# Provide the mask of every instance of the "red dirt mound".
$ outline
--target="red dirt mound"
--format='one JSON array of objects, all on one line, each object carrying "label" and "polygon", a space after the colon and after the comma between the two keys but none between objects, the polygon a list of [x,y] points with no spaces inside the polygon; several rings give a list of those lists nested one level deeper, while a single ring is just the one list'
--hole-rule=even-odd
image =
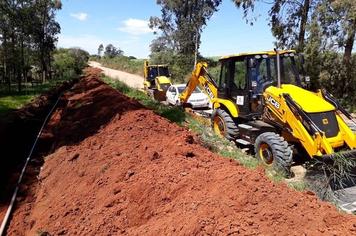
[{"label": "red dirt mound", "polygon": [[45,131],[42,136],[41,149],[44,150],[51,146],[50,151],[56,150],[59,146],[75,144],[92,135],[99,129],[112,119],[113,116],[118,116],[122,113],[131,110],[135,110],[143,107],[140,103],[125,96],[110,87],[97,78],[102,70],[89,68],[85,71],[87,76],[83,78],[76,84],[72,88],[72,89],[63,95],[59,107],[54,113]]},{"label": "red dirt mound", "polygon": [[[50,131],[55,135],[57,146],[63,145],[52,154],[45,158],[45,163],[39,176],[39,180],[34,198],[22,203],[16,211],[8,231],[10,235],[33,235],[40,232],[52,235],[203,235],[209,234],[220,235],[234,234],[251,235],[356,235],[356,217],[340,214],[331,204],[319,201],[314,195],[291,190],[286,185],[273,183],[265,177],[263,170],[248,170],[234,161],[223,158],[200,146],[196,138],[190,132],[143,108],[133,101],[92,78],[82,80],[71,93],[66,94],[67,107],[61,108],[52,119]],[[95,124],[97,132],[86,132],[91,129],[91,124]],[[98,114],[85,106],[96,107]],[[63,146],[73,141],[77,143],[71,146]],[[99,122],[108,122],[99,129]],[[79,120],[87,124],[77,124]],[[103,114],[108,113],[110,120]]]}]

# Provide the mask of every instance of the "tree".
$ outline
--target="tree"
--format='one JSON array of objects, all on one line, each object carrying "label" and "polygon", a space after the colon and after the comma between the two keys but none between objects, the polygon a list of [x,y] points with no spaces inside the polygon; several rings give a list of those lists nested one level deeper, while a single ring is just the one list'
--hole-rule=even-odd
[{"label": "tree", "polygon": [[53,66],[57,73],[62,77],[70,78],[70,77],[74,76],[79,75],[86,66],[89,58],[89,53],[79,48],[71,48],[69,49],[59,49],[54,52],[54,56]]},{"label": "tree", "polygon": [[[269,15],[272,34],[276,37],[277,41],[276,43],[277,47],[282,48],[294,48],[299,51],[303,51],[305,46],[306,34],[306,29],[311,19],[311,14],[315,9],[318,4],[319,4],[320,0],[275,0],[271,2],[271,7],[269,11]],[[265,3],[264,1],[254,0],[233,0],[237,7],[244,9],[244,17],[247,18],[249,14],[254,11],[255,4],[258,2]]]},{"label": "tree", "polygon": [[174,53],[174,63],[178,67],[182,68],[182,73],[186,73],[192,69],[194,62],[198,56],[199,52],[201,34],[204,27],[213,14],[213,13],[217,11],[222,0],[197,0],[193,1],[185,0],[158,0],[157,2],[161,7],[161,17],[150,17],[150,27],[155,30],[156,35],[159,31],[161,34],[152,42],[151,47],[152,55],[165,54],[170,51]]},{"label": "tree", "polygon": [[104,48],[103,44],[100,44],[98,48],[98,55],[100,58],[104,50]]},{"label": "tree", "polygon": [[356,26],[356,1],[352,0],[336,0],[334,1],[324,1],[318,8],[318,19],[323,30],[323,33],[327,39],[330,48],[335,47],[344,49],[344,62],[348,65],[350,65],[351,61],[352,52],[355,40]]},{"label": "tree", "polygon": [[90,54],[86,51],[79,48],[72,48],[68,49],[68,54],[69,52],[70,56],[74,58],[76,62],[76,66],[74,67],[76,74],[80,74],[82,71],[87,65],[88,59],[89,61]]},{"label": "tree", "polygon": [[3,75],[10,90],[12,82],[18,82],[18,89],[20,92],[22,81],[26,81],[28,72],[32,66],[40,66],[42,71],[44,71],[44,79],[51,78],[51,69],[52,53],[55,48],[55,44],[57,40],[57,35],[60,31],[59,25],[55,20],[55,12],[61,8],[61,1],[57,0],[40,0],[36,1],[28,0],[0,0],[0,56],[1,54],[0,63],[2,66]]},{"label": "tree", "polygon": [[106,57],[113,58],[117,56],[122,56],[124,52],[119,48],[117,48],[111,44],[109,44],[105,47],[104,56]]},{"label": "tree", "polygon": [[44,0],[40,1],[36,1],[35,6],[38,11],[36,13],[37,17],[35,22],[35,32],[34,36],[38,42],[39,58],[44,76],[43,79],[51,79],[51,53],[55,48],[55,44],[58,40],[57,36],[60,32],[60,25],[56,22],[55,17],[55,12],[60,9],[62,5],[58,4],[58,0]]},{"label": "tree", "polygon": [[312,5],[313,0],[292,1],[280,0],[276,0],[273,5],[269,12],[271,19],[270,21],[273,35],[276,37],[279,43],[278,46],[281,47],[295,48],[299,51],[304,51],[305,41],[306,27],[309,21],[309,15]]}]

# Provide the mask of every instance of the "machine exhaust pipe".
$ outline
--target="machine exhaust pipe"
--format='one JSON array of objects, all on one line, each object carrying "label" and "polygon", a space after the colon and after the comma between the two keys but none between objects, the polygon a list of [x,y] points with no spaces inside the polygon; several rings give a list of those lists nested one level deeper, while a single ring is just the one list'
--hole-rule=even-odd
[{"label": "machine exhaust pipe", "polygon": [[275,47],[274,51],[276,52],[277,62],[277,87],[280,88],[281,86],[281,78],[280,63],[280,56],[279,52]]}]

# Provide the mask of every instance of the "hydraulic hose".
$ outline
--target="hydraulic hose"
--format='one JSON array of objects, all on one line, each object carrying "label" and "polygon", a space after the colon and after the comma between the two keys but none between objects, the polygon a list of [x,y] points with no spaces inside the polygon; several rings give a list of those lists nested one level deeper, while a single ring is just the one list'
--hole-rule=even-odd
[{"label": "hydraulic hose", "polygon": [[6,228],[9,222],[10,218],[16,199],[19,189],[21,183],[28,165],[39,139],[43,131],[43,130],[52,114],[56,107],[62,95],[62,93],[58,98],[48,114],[47,115],[36,138],[28,156],[22,170],[18,180],[9,205],[1,225],[0,230],[0,236],[6,235],[5,234]]}]

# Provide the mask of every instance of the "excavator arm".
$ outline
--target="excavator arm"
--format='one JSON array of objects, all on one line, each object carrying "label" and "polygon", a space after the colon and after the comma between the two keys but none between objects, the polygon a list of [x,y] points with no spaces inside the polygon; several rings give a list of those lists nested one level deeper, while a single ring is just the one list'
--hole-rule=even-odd
[{"label": "excavator arm", "polygon": [[218,87],[216,83],[212,77],[211,77],[206,68],[207,68],[207,63],[206,63],[201,62],[196,65],[196,67],[192,73],[192,75],[188,82],[186,87],[185,89],[180,96],[180,99],[181,103],[186,103],[193,92],[196,88],[197,86],[201,87],[201,88],[205,94],[209,97],[210,102],[214,102],[212,100],[217,98],[217,91]]}]

